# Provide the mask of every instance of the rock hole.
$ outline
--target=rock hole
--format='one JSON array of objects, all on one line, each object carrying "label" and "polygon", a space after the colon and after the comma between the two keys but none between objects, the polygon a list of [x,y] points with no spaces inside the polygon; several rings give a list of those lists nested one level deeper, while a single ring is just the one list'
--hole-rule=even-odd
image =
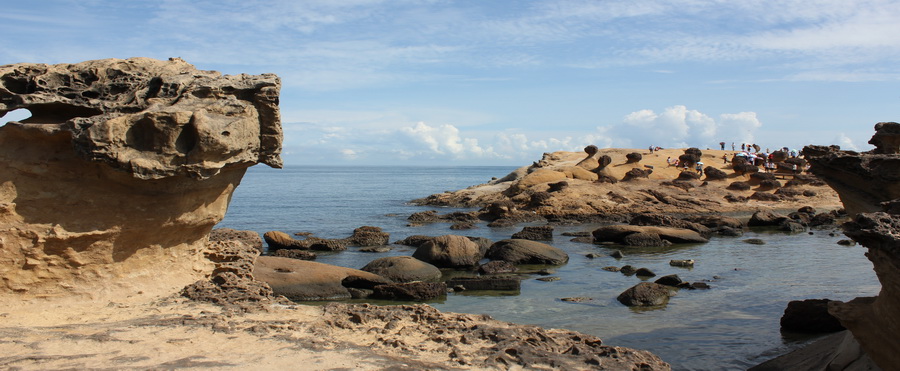
[{"label": "rock hole", "polygon": [[34,104],[26,107],[31,113],[31,117],[20,122],[26,123],[41,124],[56,124],[63,123],[72,119],[80,117],[90,117],[102,114],[100,110],[95,108],[80,106],[57,102],[52,103]]},{"label": "rock hole", "polygon": [[25,120],[32,116],[32,112],[27,109],[21,108],[7,112],[0,118],[0,122],[21,121]]},{"label": "rock hole", "polygon": [[187,124],[182,127],[182,130],[177,137],[175,143],[175,147],[178,152],[182,154],[186,154],[190,152],[197,144],[199,140],[199,134],[196,128],[193,124]]},{"label": "rock hole", "polygon": [[153,120],[149,118],[142,118],[129,128],[126,134],[126,142],[128,146],[141,151],[149,151],[154,150],[155,146],[154,145],[158,130],[156,128]]},{"label": "rock hole", "polygon": [[223,131],[221,134],[221,135],[226,137],[230,136],[230,132],[228,131]]}]

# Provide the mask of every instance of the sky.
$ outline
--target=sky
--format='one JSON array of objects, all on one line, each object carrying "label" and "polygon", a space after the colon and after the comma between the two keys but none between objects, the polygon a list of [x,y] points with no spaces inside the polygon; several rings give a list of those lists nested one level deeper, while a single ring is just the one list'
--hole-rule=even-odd
[{"label": "sky", "polygon": [[287,165],[525,165],[540,159],[544,152],[581,150],[587,145],[645,149],[649,146],[715,148],[719,142],[756,143],[764,148],[799,147],[809,144],[839,144],[842,148],[864,151],[878,121],[900,121],[900,0],[594,0],[499,1],[391,0],[153,0],[6,1],[0,14],[0,32],[4,37],[0,65],[24,62],[57,64],[107,58],[148,57],[162,59],[179,56],[200,69],[232,74],[276,73],[282,80],[280,105],[285,135],[283,156]]}]

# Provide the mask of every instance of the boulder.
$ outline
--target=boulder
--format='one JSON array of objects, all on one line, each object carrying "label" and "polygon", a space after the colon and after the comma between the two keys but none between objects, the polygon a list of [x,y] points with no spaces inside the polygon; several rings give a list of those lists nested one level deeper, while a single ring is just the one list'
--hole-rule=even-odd
[{"label": "boulder", "polygon": [[258,232],[246,230],[237,230],[229,228],[218,228],[212,230],[209,235],[209,241],[211,242],[231,240],[237,240],[263,253],[263,241]]},{"label": "boulder", "polygon": [[561,192],[568,188],[570,184],[566,181],[559,181],[561,182],[549,183],[548,186],[548,193]]},{"label": "boulder", "polygon": [[714,231],[724,228],[741,229],[744,227],[744,223],[740,220],[736,218],[719,215],[695,215],[685,218],[684,220],[702,225]]},{"label": "boulder", "polygon": [[305,260],[315,260],[318,256],[314,253],[306,250],[290,249],[280,249],[275,251],[271,253],[271,256],[281,257],[294,259]]},{"label": "boulder", "polygon": [[635,168],[628,171],[623,178],[622,181],[631,181],[637,179],[644,179],[648,178],[652,171],[651,169],[645,169]]},{"label": "boulder", "polygon": [[257,260],[252,272],[256,279],[266,283],[271,287],[275,295],[282,295],[292,300],[301,301],[348,299],[352,296],[346,287],[365,288],[371,289],[378,285],[393,283],[389,280],[373,273],[321,263],[278,257],[260,256]]},{"label": "boulder", "polygon": [[781,183],[777,180],[772,179],[772,180],[767,179],[759,182],[759,185],[758,190],[761,191],[770,191],[781,187]]},{"label": "boulder", "polygon": [[698,180],[702,177],[699,173],[689,170],[685,170],[687,171],[681,171],[675,180],[684,181]]},{"label": "boulder", "polygon": [[808,299],[806,300],[790,301],[787,306],[780,320],[781,329],[789,331],[811,333],[823,333],[840,331],[845,329],[835,317],[828,313],[828,303],[832,301],[828,299]]},{"label": "boulder", "polygon": [[671,293],[667,287],[656,283],[646,282],[642,282],[621,293],[617,298],[619,302],[627,306],[656,306],[663,305],[667,303]]},{"label": "boulder", "polygon": [[660,278],[655,281],[655,283],[666,286],[677,287],[683,284],[684,282],[676,273],[671,275],[667,275]]},{"label": "boulder", "polygon": [[635,152],[631,152],[631,153],[626,154],[626,157],[627,163],[637,163],[641,161],[643,156],[639,153]]},{"label": "boulder", "polygon": [[362,226],[354,230],[352,236],[348,239],[348,243],[353,246],[360,246],[360,247],[385,245],[389,243],[389,233],[383,232],[381,228],[370,226]]},{"label": "boulder", "polygon": [[539,242],[529,240],[517,239],[500,240],[493,244],[487,251],[486,257],[492,260],[502,260],[507,261],[513,264],[541,264],[558,265],[565,264],[569,258],[565,252],[552,246]]},{"label": "boulder", "polygon": [[750,184],[746,182],[742,181],[735,181],[737,182],[733,182],[726,187],[726,189],[740,191],[744,191],[749,190],[752,188]]},{"label": "boulder", "polygon": [[554,228],[548,224],[544,226],[528,226],[524,227],[521,231],[516,233],[511,236],[511,238],[516,239],[525,239],[539,241],[551,241],[553,238],[553,232]]},{"label": "boulder", "polygon": [[598,228],[592,232],[595,242],[611,242],[624,244],[625,237],[631,234],[638,233],[653,233],[658,235],[663,240],[673,243],[705,243],[709,241],[697,232],[689,229],[665,227],[625,225],[610,225]]},{"label": "boulder", "polygon": [[779,195],[771,193],[768,193],[764,191],[755,191],[750,197],[750,199],[761,201],[774,202],[782,201],[782,197]]},{"label": "boulder", "polygon": [[658,234],[654,233],[639,232],[626,235],[622,240],[622,244],[627,246],[642,247],[658,247],[671,245],[671,242],[662,239]]},{"label": "boulder", "polygon": [[446,296],[448,290],[446,284],[442,282],[408,282],[406,283],[379,285],[374,287],[372,297],[377,299],[390,300],[417,301],[422,301],[436,298]]},{"label": "boulder", "polygon": [[747,225],[751,227],[766,226],[777,226],[789,218],[786,216],[776,213],[772,211],[765,210],[761,210],[754,213],[748,221]]},{"label": "boulder", "polygon": [[647,268],[639,268],[635,271],[635,275],[639,277],[653,277],[657,275],[651,270]]},{"label": "boulder", "polygon": [[685,229],[689,229],[697,232],[703,237],[708,239],[712,234],[712,230],[708,227],[702,224],[693,222],[688,220],[680,219],[668,215],[651,213],[641,213],[639,214],[634,214],[629,221],[629,225],[669,227]]},{"label": "boulder", "polygon": [[491,276],[487,277],[456,277],[447,281],[447,286],[454,288],[461,287],[465,290],[488,290],[511,291],[519,291],[521,286],[521,282],[518,278],[497,276]]},{"label": "boulder", "polygon": [[776,179],[775,174],[769,173],[754,173],[750,174],[748,182],[752,185],[758,185],[764,181],[775,181]]},{"label": "boulder", "polygon": [[361,270],[379,275],[392,281],[400,283],[419,281],[435,281],[440,279],[442,274],[440,270],[435,266],[412,257],[406,256],[394,256],[390,257],[384,257],[376,259],[364,266]]},{"label": "boulder", "polygon": [[513,264],[507,261],[500,260],[494,260],[486,263],[479,266],[477,270],[479,274],[488,275],[507,273],[512,273],[518,271],[518,268]]},{"label": "boulder", "polygon": [[710,166],[704,167],[704,172],[706,176],[705,181],[721,181],[727,179],[727,173],[717,168]]},{"label": "boulder", "polygon": [[4,123],[0,130],[0,234],[4,282],[0,290],[43,297],[76,294],[95,299],[121,293],[168,294],[210,275],[215,265],[203,255],[211,229],[223,218],[231,197],[248,167],[260,162],[279,169],[282,133],[278,105],[280,82],[275,74],[224,76],[217,72],[200,70],[180,59],[133,58],[100,60],[53,65],[29,63],[0,65],[0,115],[22,108],[32,112],[28,119]]},{"label": "boulder", "polygon": [[308,245],[302,240],[297,240],[288,234],[280,231],[269,231],[264,233],[263,238],[266,242],[270,250],[289,249],[307,249]]},{"label": "boulder", "polygon": [[484,257],[484,250],[480,249],[478,244],[463,236],[451,235],[445,235],[436,237],[424,243],[414,252],[413,257],[439,267],[467,267],[474,266]]},{"label": "boulder", "polygon": [[435,237],[430,236],[418,235],[415,235],[404,238],[406,239],[396,241],[395,244],[416,247],[418,247],[422,245],[426,242],[431,240]]}]

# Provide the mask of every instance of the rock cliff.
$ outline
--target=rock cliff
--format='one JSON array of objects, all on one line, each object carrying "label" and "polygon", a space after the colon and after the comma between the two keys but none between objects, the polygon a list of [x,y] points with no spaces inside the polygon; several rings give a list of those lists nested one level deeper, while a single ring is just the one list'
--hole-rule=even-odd
[{"label": "rock cliff", "polygon": [[876,133],[870,142],[877,149],[864,153],[841,151],[838,147],[808,146],[802,151],[812,165],[811,171],[837,190],[848,211],[853,214],[854,220],[844,225],[845,234],[869,249],[866,255],[873,264],[875,272],[882,286],[879,296],[872,298],[858,298],[846,303],[838,302],[829,303],[829,312],[838,318],[844,326],[850,330],[868,356],[883,369],[895,369],[900,363],[900,340],[895,336],[900,330],[900,236],[900,160],[900,153],[896,144],[900,139],[900,123],[880,123],[875,126]]},{"label": "rock cliff", "polygon": [[92,296],[114,293],[120,289],[174,291],[210,273],[213,265],[203,254],[210,230],[224,215],[232,193],[248,167],[261,162],[279,168],[282,136],[278,106],[280,80],[273,74],[224,76],[214,71],[202,71],[180,59],[163,61],[146,58],[93,60],[75,64],[20,64],[0,66],[0,116],[19,108],[30,110],[32,117],[0,126],[0,293],[18,292],[40,297],[76,292]]}]

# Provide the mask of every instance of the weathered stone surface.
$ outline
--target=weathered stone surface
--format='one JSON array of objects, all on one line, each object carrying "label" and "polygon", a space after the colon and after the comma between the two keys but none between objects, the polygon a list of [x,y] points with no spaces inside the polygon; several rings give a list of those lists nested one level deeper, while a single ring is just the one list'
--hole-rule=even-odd
[{"label": "weathered stone surface", "polygon": [[731,190],[744,191],[749,190],[753,187],[747,182],[743,181],[735,181],[737,182],[733,182],[727,186],[727,189]]},{"label": "weathered stone surface", "polygon": [[671,275],[667,275],[657,279],[654,283],[660,284],[660,285],[676,287],[683,284],[684,282],[676,273]]},{"label": "weathered stone surface", "polygon": [[[497,321],[483,315],[443,313],[428,305],[377,306],[365,304],[352,304],[332,303],[323,308],[323,320],[332,326],[359,334],[375,344],[397,348],[403,352],[415,352],[421,347],[438,348],[459,343],[468,344],[478,344],[475,351],[453,353],[452,360],[465,369],[529,369],[539,365],[546,365],[550,368],[564,370],[603,368],[611,370],[669,370],[670,366],[649,352],[602,345],[602,341],[596,337],[568,330],[546,329],[534,326],[518,325]],[[410,341],[410,334],[420,334],[422,341]],[[383,329],[376,333],[368,334],[371,328]],[[399,326],[385,326],[385,324],[403,324]]]},{"label": "weathered stone surface", "polygon": [[631,153],[626,154],[627,163],[636,163],[641,161],[643,156],[639,153],[635,152],[631,152]]},{"label": "weathered stone surface", "polygon": [[502,260],[507,261],[513,264],[543,264],[558,265],[565,264],[569,259],[568,254],[561,250],[552,246],[539,242],[529,240],[517,239],[508,239],[496,242],[489,248],[485,256],[492,260]]},{"label": "weathered stone surface", "polygon": [[705,225],[667,215],[661,214],[639,213],[641,214],[635,214],[629,221],[629,225],[669,227],[685,229],[689,229],[697,232],[703,237],[708,239],[712,234],[712,230]]},{"label": "weathered stone surface", "polygon": [[631,181],[637,179],[644,179],[648,178],[652,171],[651,169],[645,169],[635,168],[628,171],[623,178],[622,181]]},{"label": "weathered stone surface", "polygon": [[373,294],[374,298],[390,300],[419,301],[427,300],[444,296],[447,294],[447,285],[442,282],[409,282],[405,283],[382,285],[375,286]]},{"label": "weathered stone surface", "polygon": [[511,238],[516,239],[525,239],[539,241],[551,241],[553,238],[553,226],[546,225],[544,226],[528,226],[524,227],[521,231],[516,233],[511,236]]},{"label": "weathered stone surface", "polygon": [[272,256],[303,260],[315,260],[317,257],[316,253],[305,250],[293,249],[280,249],[276,250],[270,254]]},{"label": "weathered stone surface", "polygon": [[671,293],[665,286],[656,283],[646,282],[642,282],[621,293],[617,298],[619,302],[627,306],[659,306],[667,303]]},{"label": "weathered stone surface", "polygon": [[867,256],[873,264],[875,272],[883,287],[876,298],[858,298],[846,303],[838,302],[829,302],[829,312],[840,320],[841,324],[848,328],[870,358],[883,369],[891,369],[900,363],[900,343],[895,335],[900,332],[900,236],[900,218],[894,205],[900,197],[900,157],[893,144],[896,126],[879,124],[872,141],[877,149],[869,153],[860,153],[840,151],[836,147],[806,146],[802,152],[811,164],[811,171],[837,191],[848,213],[853,216],[853,221],[843,225],[844,233],[868,249]]},{"label": "weathered stone surface", "polygon": [[263,238],[271,250],[286,249],[307,249],[309,245],[303,241],[305,240],[298,240],[286,233],[279,231],[269,231],[263,234]]},{"label": "weathered stone surface", "polygon": [[789,218],[783,215],[778,214],[772,211],[764,210],[753,213],[747,224],[747,225],[751,227],[764,226],[777,226]]},{"label": "weathered stone surface", "polygon": [[780,321],[781,329],[790,331],[814,333],[837,332],[845,329],[835,317],[828,313],[828,303],[832,300],[826,299],[808,299],[789,302]]},{"label": "weathered stone surface", "polygon": [[364,266],[361,270],[379,275],[395,282],[402,283],[416,281],[434,281],[441,278],[441,271],[435,266],[412,257],[406,256],[395,256],[393,257],[385,257],[376,259]]},{"label": "weathered stone surface", "polygon": [[193,300],[216,303],[230,310],[243,311],[265,310],[265,305],[276,300],[272,289],[265,283],[254,279],[252,272],[255,260],[259,255],[259,250],[249,246],[238,240],[210,241],[209,249],[205,256],[215,263],[215,268],[209,280],[200,280],[181,289],[181,295]]},{"label": "weathered stone surface", "polygon": [[380,284],[391,284],[391,281],[378,275],[364,271],[315,262],[277,257],[260,256],[257,260],[252,273],[257,280],[267,283],[276,295],[282,295],[292,300],[302,301],[348,299],[352,296],[346,287],[367,288],[371,289]]},{"label": "weathered stone surface", "polygon": [[381,228],[370,226],[362,226],[354,230],[352,236],[348,238],[349,245],[364,247],[385,245],[389,243],[389,233],[383,232]]},{"label": "weathered stone surface", "polygon": [[719,181],[727,179],[727,173],[717,168],[710,166],[704,167],[704,172],[706,176],[705,180],[710,181]]},{"label": "weathered stone surface", "polygon": [[209,241],[211,242],[233,240],[237,240],[261,252],[263,251],[263,241],[258,232],[246,230],[237,230],[229,228],[218,228],[212,230],[209,235]]},{"label": "weathered stone surface", "polygon": [[658,247],[671,245],[671,242],[662,239],[658,234],[654,233],[639,232],[626,235],[622,240],[623,245],[639,247]]},{"label": "weathered stone surface", "polygon": [[136,58],[127,60],[112,59],[60,65],[24,64],[0,66],[0,115],[19,108],[28,109],[33,116],[21,122],[6,123],[0,130],[0,230],[4,230],[0,264],[4,280],[0,289],[45,296],[75,291],[90,297],[122,289],[149,292],[172,292],[209,274],[214,265],[203,255],[210,230],[224,215],[230,197],[248,166],[261,162],[280,168],[281,129],[277,104],[280,82],[275,75],[222,76],[212,71],[200,71],[180,59],[165,61]]},{"label": "weathered stone surface", "polygon": [[624,225],[612,225],[600,227],[592,232],[595,242],[605,242],[624,243],[624,238],[630,234],[639,233],[653,233],[658,235],[662,239],[674,243],[705,243],[709,241],[694,230],[679,228],[647,226]]},{"label": "weathered stone surface", "polygon": [[481,265],[478,268],[478,273],[488,275],[506,273],[512,273],[518,271],[518,268],[513,264],[507,261],[499,260],[494,260]]},{"label": "weathered stone surface", "polygon": [[466,237],[453,235],[445,235],[436,237],[424,243],[414,252],[413,257],[439,267],[466,267],[475,265],[484,257],[484,251],[477,244]]},{"label": "weathered stone surface", "polygon": [[489,290],[512,291],[516,291],[520,290],[521,282],[518,278],[510,277],[505,277],[491,276],[489,277],[459,277],[453,278],[447,281],[447,285],[450,287],[456,287],[460,286],[467,290]]}]

